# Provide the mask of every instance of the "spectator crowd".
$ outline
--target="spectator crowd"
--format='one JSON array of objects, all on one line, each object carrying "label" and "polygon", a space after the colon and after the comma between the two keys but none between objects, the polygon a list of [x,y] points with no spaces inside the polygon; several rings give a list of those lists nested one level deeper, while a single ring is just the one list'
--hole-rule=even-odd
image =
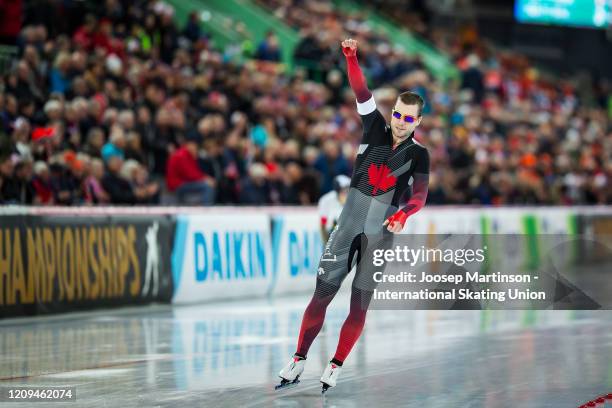
[{"label": "spectator crowd", "polygon": [[[339,41],[349,36],[360,40],[359,55],[383,114],[388,117],[398,91],[411,89],[426,100],[425,117],[415,136],[430,149],[431,171],[428,204],[612,204],[612,121],[603,104],[585,102],[575,81],[544,78],[527,60],[482,47],[445,48],[461,72],[461,80],[443,84],[429,73],[418,57],[409,56],[390,39],[372,29],[362,15],[345,13],[322,1],[261,0],[261,4],[301,33],[301,40],[294,53],[295,59],[313,63],[290,73],[278,68],[282,45],[272,30],[255,48],[252,56],[239,64],[227,58],[226,50],[216,49],[195,13],[179,28],[172,7],[161,1],[64,2],[47,0],[48,11],[25,10],[24,24],[16,40],[18,52],[10,70],[1,78],[0,104],[0,203],[51,205],[183,203],[187,204],[310,205],[331,188],[336,174],[350,175],[362,131],[351,90],[347,88]],[[323,74],[321,81],[313,81],[313,67]]]}]

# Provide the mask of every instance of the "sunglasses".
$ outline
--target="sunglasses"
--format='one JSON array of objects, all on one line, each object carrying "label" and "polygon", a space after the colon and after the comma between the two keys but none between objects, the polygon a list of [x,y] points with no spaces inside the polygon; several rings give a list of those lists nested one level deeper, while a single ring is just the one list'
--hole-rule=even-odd
[{"label": "sunglasses", "polygon": [[414,123],[416,121],[416,117],[409,115],[403,115],[398,111],[394,109],[392,111],[392,116],[397,119],[404,120],[404,122],[410,123]]}]

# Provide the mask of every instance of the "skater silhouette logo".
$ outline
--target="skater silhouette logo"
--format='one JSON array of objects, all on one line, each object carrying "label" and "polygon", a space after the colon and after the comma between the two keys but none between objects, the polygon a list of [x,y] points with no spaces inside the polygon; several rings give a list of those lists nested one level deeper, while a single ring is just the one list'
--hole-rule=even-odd
[{"label": "skater silhouette logo", "polygon": [[153,225],[148,228],[145,237],[147,248],[145,272],[145,277],[143,287],[141,293],[142,296],[146,296],[150,290],[149,288],[152,279],[153,280],[152,293],[153,296],[157,296],[159,285],[159,249],[157,236],[159,225],[156,221]]}]

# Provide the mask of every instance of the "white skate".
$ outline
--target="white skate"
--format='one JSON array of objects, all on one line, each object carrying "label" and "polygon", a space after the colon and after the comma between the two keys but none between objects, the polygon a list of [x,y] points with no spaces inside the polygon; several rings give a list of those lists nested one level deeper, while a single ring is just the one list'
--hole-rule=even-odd
[{"label": "white skate", "polygon": [[320,381],[322,384],[322,393],[324,393],[331,387],[335,387],[339,375],[342,369],[342,367],[334,363],[330,362],[325,369],[321,378]]},{"label": "white skate", "polygon": [[274,388],[277,390],[283,388],[287,388],[288,386],[295,385],[299,384],[299,377],[304,370],[306,360],[298,357],[294,356],[288,364],[279,372],[279,376],[281,379],[281,383]]}]

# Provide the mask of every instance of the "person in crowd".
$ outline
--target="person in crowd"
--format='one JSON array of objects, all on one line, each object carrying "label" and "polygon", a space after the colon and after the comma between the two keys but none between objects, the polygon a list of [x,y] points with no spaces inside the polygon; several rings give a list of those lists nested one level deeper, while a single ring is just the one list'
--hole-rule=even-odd
[{"label": "person in crowd", "polygon": [[182,146],[172,153],[168,161],[166,177],[168,191],[175,192],[179,203],[186,204],[195,196],[196,200],[195,202],[201,205],[212,205],[215,201],[215,182],[211,175],[204,173],[200,168],[198,162],[199,151],[202,140],[201,135],[197,132],[191,132]]},{"label": "person in crowd", "polygon": [[[466,204],[497,205],[526,203],[568,205],[611,203],[612,168],[608,164],[612,151],[610,124],[612,101],[606,81],[578,82],[570,76],[546,78],[521,54],[499,50],[473,35],[450,36],[448,30],[436,30],[430,41],[454,62],[461,76],[456,88],[436,79],[418,56],[408,54],[390,38],[376,29],[364,30],[365,17],[315,2],[258,0],[301,34],[294,54],[295,72],[283,71],[279,65],[283,51],[273,30],[249,53],[251,37],[240,23],[235,25],[241,42],[219,49],[202,29],[199,12],[194,12],[185,26],[177,27],[175,9],[163,1],[133,3],[128,9],[119,2],[92,2],[85,13],[79,2],[46,2],[49,15],[70,15],[66,21],[28,16],[37,9],[28,7],[16,39],[17,51],[2,79],[4,92],[0,93],[0,130],[6,134],[7,152],[0,152],[0,157],[15,157],[10,172],[1,177],[5,194],[16,186],[15,167],[20,161],[36,163],[32,172],[20,165],[20,172],[34,187],[35,202],[63,205],[104,204],[111,200],[103,195],[101,162],[77,168],[62,157],[68,149],[108,163],[111,156],[136,160],[150,178],[169,187],[152,195],[173,195],[181,183],[181,202],[244,204],[241,186],[253,187],[248,164],[263,163],[270,192],[269,203],[311,205],[332,188],[334,177],[352,172],[361,136],[359,118],[352,109],[353,99],[342,74],[343,66],[335,39],[346,33],[364,40],[362,66],[384,115],[389,113],[397,96],[391,88],[417,92],[425,101],[426,119],[414,137],[431,151],[431,204]],[[168,176],[168,162],[185,144],[185,138],[205,121],[192,172]],[[397,13],[407,26],[427,35],[434,33],[411,13]],[[236,65],[236,52],[257,57]],[[49,176],[40,177],[43,166],[37,162],[46,163]]]}]

